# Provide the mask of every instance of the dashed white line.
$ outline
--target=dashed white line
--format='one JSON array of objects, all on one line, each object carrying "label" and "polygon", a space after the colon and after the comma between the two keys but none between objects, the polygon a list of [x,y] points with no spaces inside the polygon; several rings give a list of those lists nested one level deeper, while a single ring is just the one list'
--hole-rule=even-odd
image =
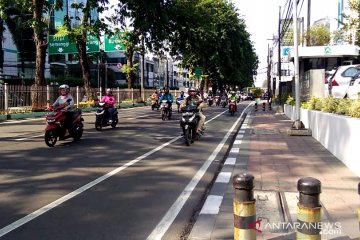
[{"label": "dashed white line", "polygon": [[230,172],[220,172],[215,182],[220,183],[229,183],[230,179],[232,173]]},{"label": "dashed white line", "polygon": [[220,210],[220,206],[222,202],[223,198],[223,196],[211,195],[210,194],[207,198],[201,211],[200,214],[218,214],[219,210]]},{"label": "dashed white line", "polygon": [[229,137],[231,133],[239,122],[243,115],[246,111],[251,105],[249,104],[243,111],[242,113],[230,129],[216,148],[203,165],[198,171],[173,204],[158,224],[152,232],[147,238],[147,240],[161,240],[162,238],[177,216],[193,191],[198,183],[206,172],[211,163],[213,162],[217,155],[219,153]]}]

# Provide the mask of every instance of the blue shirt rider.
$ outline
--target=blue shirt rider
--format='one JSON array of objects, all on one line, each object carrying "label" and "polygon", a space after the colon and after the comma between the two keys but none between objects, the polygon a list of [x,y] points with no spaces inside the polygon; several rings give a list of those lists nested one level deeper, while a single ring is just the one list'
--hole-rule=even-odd
[{"label": "blue shirt rider", "polygon": [[170,110],[173,102],[173,97],[171,93],[169,92],[169,88],[164,88],[164,93],[160,98],[160,104],[163,100],[167,100],[167,103],[169,104],[169,108]]}]

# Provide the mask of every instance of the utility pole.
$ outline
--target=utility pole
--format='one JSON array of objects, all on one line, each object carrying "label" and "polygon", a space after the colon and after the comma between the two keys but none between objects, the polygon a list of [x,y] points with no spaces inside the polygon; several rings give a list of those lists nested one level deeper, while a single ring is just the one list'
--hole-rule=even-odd
[{"label": "utility pole", "polygon": [[281,6],[279,6],[279,16],[278,33],[278,68],[279,86],[279,91],[278,95],[279,101],[279,107],[278,111],[281,112],[283,112],[282,99],[282,92],[281,75],[281,38],[282,40],[281,31]]},{"label": "utility pole", "polygon": [[[308,0],[307,13],[307,30],[311,29],[310,28],[311,16],[311,0]],[[307,33],[306,45],[309,46],[310,37],[308,36],[309,32],[307,32],[308,34]]]},{"label": "utility pole", "polygon": [[142,36],[142,42],[141,59],[142,59],[141,64],[141,81],[140,85],[141,101],[145,102],[144,101],[145,97],[144,91],[144,87],[145,71],[145,39],[143,34]]},{"label": "utility pole", "polygon": [[[267,69],[267,90],[268,94],[270,94],[270,90],[271,86],[270,88],[271,73],[270,75],[271,69],[271,51],[268,43],[268,59],[266,60],[268,60],[267,64],[268,62]],[[269,102],[269,97],[268,100]]]}]

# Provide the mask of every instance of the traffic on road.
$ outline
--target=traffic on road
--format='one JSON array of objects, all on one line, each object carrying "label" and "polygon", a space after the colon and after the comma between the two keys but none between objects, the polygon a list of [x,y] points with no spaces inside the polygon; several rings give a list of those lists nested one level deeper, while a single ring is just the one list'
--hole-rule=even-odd
[{"label": "traffic on road", "polygon": [[1,179],[0,200],[0,239],[50,239],[90,239],[180,239],[188,234],[205,197],[207,190],[221,166],[234,135],[240,126],[251,103],[247,102],[240,102],[237,107],[237,112],[232,116],[227,108],[213,106],[205,109],[206,121],[206,130],[199,140],[187,146],[180,126],[181,112],[173,111],[171,119],[161,120],[161,110],[152,110],[150,106],[136,108],[119,111],[118,123],[116,127],[104,128],[100,131],[95,129],[96,113],[83,113],[83,134],[80,140],[67,139],[57,143],[55,147],[48,147],[44,141],[45,118],[0,123]]}]

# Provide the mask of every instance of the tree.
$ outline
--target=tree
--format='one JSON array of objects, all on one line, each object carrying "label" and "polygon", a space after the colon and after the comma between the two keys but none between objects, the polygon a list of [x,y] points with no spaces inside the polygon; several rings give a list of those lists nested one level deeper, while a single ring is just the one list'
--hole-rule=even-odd
[{"label": "tree", "polygon": [[[193,70],[197,66],[202,67],[204,74],[209,76],[208,79],[216,82],[220,87],[227,84],[244,86],[251,85],[253,81],[252,76],[253,70],[257,68],[258,61],[252,44],[250,40],[250,35],[246,31],[246,27],[243,20],[239,18],[237,11],[234,5],[224,0],[203,0],[189,1],[179,0],[174,3],[171,14],[173,23],[170,27],[169,39],[172,45],[172,52],[180,55],[184,66]],[[201,85],[206,88],[207,82]]]},{"label": "tree", "polygon": [[344,19],[347,20],[341,22],[343,26],[342,26],[341,30],[344,32],[349,32],[350,30],[350,34],[348,36],[348,41],[351,43],[355,43],[356,45],[360,45],[360,1],[358,0],[348,0],[348,2],[350,9],[351,14],[343,14]]},{"label": "tree", "polygon": [[316,25],[312,26],[308,29],[307,30],[304,35],[304,41],[307,42],[309,46],[322,46],[329,45],[330,41],[330,31],[325,25],[319,24],[321,25]]},{"label": "tree", "polygon": [[[127,65],[124,70],[127,76],[128,84],[129,88],[133,87],[134,82],[136,78],[136,71],[137,67],[134,63],[133,58],[135,52],[140,50],[142,57],[145,53],[145,48],[151,51],[158,52],[165,49],[163,47],[163,42],[167,37],[166,32],[168,21],[168,9],[171,4],[171,1],[157,0],[149,0],[145,1],[141,0],[119,0],[115,14],[112,18],[115,24],[122,24],[124,28],[128,27],[132,29],[131,31],[126,30],[125,38],[123,38],[125,47],[126,47]],[[125,26],[125,18],[128,18],[130,23],[129,26]],[[125,29],[118,28],[116,31],[120,32]]]},{"label": "tree", "polygon": [[[47,41],[44,33],[47,29],[43,19],[44,9],[44,5],[49,3],[45,0],[34,0],[30,1],[22,0],[13,1],[5,0],[0,3],[1,18],[4,19],[13,37],[14,42],[20,54],[22,69],[22,74],[25,74],[25,60],[31,61],[35,60],[35,83],[32,87],[32,109],[36,110],[40,108],[39,104],[40,100],[40,92],[38,89],[39,86],[45,85],[44,72]],[[25,41],[33,39],[35,44],[35,48],[34,51],[32,41]],[[35,57],[34,59],[33,56],[35,50]]]},{"label": "tree", "polygon": [[91,100],[95,97],[95,93],[92,92],[92,86],[90,76],[90,67],[88,57],[87,58],[86,45],[87,39],[89,35],[97,36],[100,40],[100,34],[103,30],[105,33],[109,33],[109,29],[104,19],[98,19],[100,18],[92,19],[92,14],[95,10],[97,13],[101,13],[108,9],[104,6],[109,3],[108,0],[86,0],[85,5],[83,2],[79,3],[73,2],[70,6],[78,15],[75,17],[71,16],[67,13],[64,18],[64,25],[58,29],[58,31],[54,36],[62,36],[67,35],[70,42],[75,42],[77,47],[80,65],[81,65],[82,74],[84,82],[85,93],[89,100]]}]

